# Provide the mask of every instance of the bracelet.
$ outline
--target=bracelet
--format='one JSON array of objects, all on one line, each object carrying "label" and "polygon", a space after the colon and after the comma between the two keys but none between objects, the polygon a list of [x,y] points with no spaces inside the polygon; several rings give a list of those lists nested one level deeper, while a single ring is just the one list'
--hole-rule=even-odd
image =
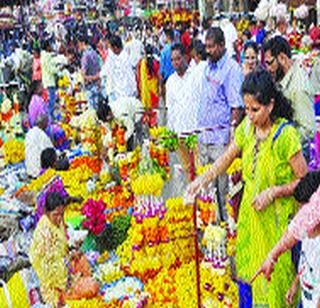
[{"label": "bracelet", "polygon": [[276,261],[271,255],[270,253],[267,257],[267,258],[272,265],[274,266],[276,263]]}]

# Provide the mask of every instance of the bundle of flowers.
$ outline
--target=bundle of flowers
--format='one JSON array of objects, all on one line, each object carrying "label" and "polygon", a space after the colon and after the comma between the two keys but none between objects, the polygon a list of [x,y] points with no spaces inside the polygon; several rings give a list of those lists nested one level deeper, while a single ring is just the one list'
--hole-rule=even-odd
[{"label": "bundle of flowers", "polygon": [[112,187],[105,191],[105,190],[98,192],[98,198],[104,201],[107,207],[106,212],[106,220],[110,222],[115,218],[121,215],[125,215],[128,209],[132,207],[134,203],[134,197],[132,193],[124,186],[117,185]]},{"label": "bundle of flowers", "polygon": [[219,271],[214,268],[211,263],[202,262],[200,266],[201,287],[202,305],[207,308],[211,307],[224,308],[228,308],[237,307],[239,302],[238,295],[238,287],[236,283],[231,279],[231,271],[229,267],[223,271]]},{"label": "bundle of flowers", "polygon": [[133,191],[135,195],[147,195],[160,196],[164,185],[164,181],[159,173],[155,173],[157,174],[147,174],[139,176],[139,177],[132,181],[131,186]]},{"label": "bundle of flowers", "polygon": [[92,199],[89,199],[83,206],[81,213],[86,217],[84,221],[82,222],[82,226],[94,235],[98,236],[99,235],[103,232],[106,226],[106,223],[104,211],[106,207],[105,203],[102,200],[96,201]]},{"label": "bundle of flowers", "polygon": [[267,20],[269,16],[269,12],[271,8],[271,3],[267,0],[263,0],[261,1],[260,1],[258,6],[254,13],[255,16],[257,20],[265,21]]},{"label": "bundle of flowers", "polygon": [[15,164],[20,162],[24,160],[25,158],[25,149],[24,142],[16,139],[10,139],[5,142],[3,146],[3,150],[4,158],[6,164]]}]

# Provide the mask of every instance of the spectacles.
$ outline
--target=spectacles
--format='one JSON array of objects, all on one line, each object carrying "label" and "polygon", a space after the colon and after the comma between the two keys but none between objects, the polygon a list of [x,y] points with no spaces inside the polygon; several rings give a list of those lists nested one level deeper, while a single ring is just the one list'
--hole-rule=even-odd
[{"label": "spectacles", "polygon": [[271,66],[276,59],[277,58],[273,58],[273,59],[269,61],[265,60],[265,63],[267,66]]}]

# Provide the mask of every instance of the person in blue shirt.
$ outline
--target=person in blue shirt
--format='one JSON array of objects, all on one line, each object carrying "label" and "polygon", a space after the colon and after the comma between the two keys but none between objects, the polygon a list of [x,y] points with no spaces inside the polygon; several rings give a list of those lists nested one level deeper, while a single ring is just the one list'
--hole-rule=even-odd
[{"label": "person in blue shirt", "polygon": [[165,38],[166,43],[161,53],[160,58],[160,73],[162,78],[163,84],[165,84],[167,80],[175,71],[172,64],[171,57],[171,51],[172,43],[174,39],[174,33],[172,29],[167,29],[165,30],[165,34],[166,40]]},{"label": "person in blue shirt", "polygon": [[[230,57],[226,51],[225,38],[222,29],[218,27],[214,27],[209,29],[206,35],[205,42],[208,60],[202,71],[199,75],[199,84],[197,94],[200,99],[197,126],[202,132],[199,136],[199,141],[200,159],[202,164],[213,163],[225,150],[231,136],[232,128],[239,124],[243,111],[243,102],[241,94],[241,88],[244,78],[241,68],[235,60]],[[227,215],[225,207],[228,188],[228,176],[225,174],[218,177],[214,185],[217,190],[217,198],[221,220],[227,220]]]}]

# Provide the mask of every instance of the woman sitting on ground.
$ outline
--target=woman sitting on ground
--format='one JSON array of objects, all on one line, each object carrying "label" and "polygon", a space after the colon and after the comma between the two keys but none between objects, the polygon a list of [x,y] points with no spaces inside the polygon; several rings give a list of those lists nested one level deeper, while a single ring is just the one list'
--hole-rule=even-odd
[{"label": "woman sitting on ground", "polygon": [[[30,261],[39,279],[41,292],[44,302],[52,307],[62,307],[65,303],[65,299],[78,299],[84,297],[89,298],[94,297],[98,294],[99,288],[98,283],[91,278],[91,272],[89,264],[84,255],[76,251],[70,253],[68,246],[66,228],[64,221],[64,217],[65,201],[58,192],[54,192],[47,195],[45,207],[45,215],[42,216],[35,229],[29,255]],[[76,271],[74,265],[80,263],[81,267],[77,266]]]}]

